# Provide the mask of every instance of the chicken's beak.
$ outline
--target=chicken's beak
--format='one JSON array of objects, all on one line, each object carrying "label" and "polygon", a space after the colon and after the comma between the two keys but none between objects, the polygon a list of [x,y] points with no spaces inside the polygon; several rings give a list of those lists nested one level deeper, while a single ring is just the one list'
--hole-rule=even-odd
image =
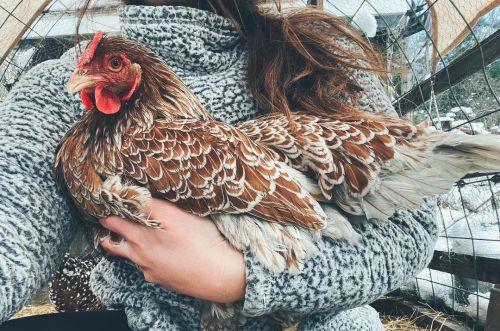
[{"label": "chicken's beak", "polygon": [[80,91],[87,88],[96,87],[97,83],[103,80],[101,77],[87,75],[85,71],[76,69],[70,78],[68,82],[67,89],[68,93],[72,94]]}]

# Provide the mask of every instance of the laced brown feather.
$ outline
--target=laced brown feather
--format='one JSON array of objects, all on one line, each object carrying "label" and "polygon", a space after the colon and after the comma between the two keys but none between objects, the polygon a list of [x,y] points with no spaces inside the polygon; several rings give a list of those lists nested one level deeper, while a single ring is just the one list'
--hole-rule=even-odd
[{"label": "laced brown feather", "polygon": [[362,197],[369,193],[382,167],[395,157],[395,144],[411,145],[411,140],[422,134],[422,130],[404,120],[381,114],[371,114],[358,112],[350,115],[336,115],[322,116],[296,113],[291,115],[296,126],[295,132],[291,131],[288,119],[284,114],[269,114],[241,124],[237,127],[253,140],[272,149],[276,158],[301,171],[312,171],[317,179],[323,195],[326,200],[332,199],[335,190],[343,190],[346,194],[356,197]]},{"label": "laced brown feather", "polygon": [[[122,208],[132,208],[134,215],[139,207],[129,201],[137,200],[140,190],[112,185],[110,189],[103,190],[103,181],[110,176],[119,176],[123,182],[147,188],[153,196],[173,201],[189,212],[202,216],[214,213],[248,213],[266,220],[319,230],[325,226],[325,219],[313,198],[283,170],[266,148],[253,142],[238,130],[226,124],[215,122],[194,95],[159,57],[139,44],[122,37],[103,37],[93,56],[98,58],[108,52],[122,52],[134,63],[138,63],[142,70],[142,82],[130,102],[114,115],[105,115],[95,110],[87,112],[82,119],[71,128],[62,140],[56,154],[56,169],[77,205],[94,219],[111,214],[128,215]],[[120,204],[110,204],[113,199],[119,199]]]}]

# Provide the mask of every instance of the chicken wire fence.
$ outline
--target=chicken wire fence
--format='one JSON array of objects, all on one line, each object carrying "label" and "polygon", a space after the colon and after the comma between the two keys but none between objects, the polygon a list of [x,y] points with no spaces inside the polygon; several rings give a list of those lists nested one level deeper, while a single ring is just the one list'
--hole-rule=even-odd
[{"label": "chicken wire fence", "polygon": [[[363,33],[382,54],[384,63],[389,72],[385,85],[397,111],[417,123],[426,122],[439,129],[474,134],[483,133],[500,134],[500,101],[498,96],[500,85],[499,38],[500,16],[500,0],[392,0],[320,0],[309,2],[344,18]],[[436,251],[441,258],[453,256],[469,260],[469,278],[427,268],[405,290],[413,292],[416,297],[434,307],[463,316],[474,329],[481,329],[486,321],[486,315],[492,283],[481,281],[483,272],[477,264],[500,260],[500,174],[469,176],[459,181],[450,193],[439,197],[439,220],[441,232]],[[26,70],[43,61],[56,58],[72,47],[78,9],[82,2],[78,0],[0,0],[0,99],[1,101]],[[116,10],[119,0],[95,0],[82,22],[80,31],[82,35],[89,35],[98,30],[109,32],[120,31]],[[285,4],[291,6],[305,6],[308,1],[292,1]]]}]

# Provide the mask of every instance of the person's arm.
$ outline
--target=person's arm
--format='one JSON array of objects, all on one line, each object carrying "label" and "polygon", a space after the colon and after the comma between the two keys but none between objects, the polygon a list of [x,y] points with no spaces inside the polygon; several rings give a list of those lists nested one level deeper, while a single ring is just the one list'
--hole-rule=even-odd
[{"label": "person's arm", "polygon": [[[357,248],[342,240],[324,240],[319,242],[320,254],[308,261],[300,274],[292,275],[286,272],[278,274],[264,268],[247,252],[244,260],[242,253],[235,250],[224,240],[214,224],[208,219],[192,215],[165,201],[155,200],[149,209],[155,220],[162,224],[160,230],[153,230],[114,216],[101,220],[101,224],[126,239],[117,243],[106,237],[101,242],[101,246],[110,253],[130,260],[136,264],[144,274],[144,279],[165,288],[205,300],[226,303],[244,300],[244,313],[250,316],[258,316],[280,310],[295,313],[307,313],[320,310],[342,310],[368,303],[405,283],[428,263],[437,235],[437,227],[434,221],[435,213],[435,201],[428,198],[419,211],[400,210],[387,222],[362,221],[353,226],[362,235],[362,242]],[[123,297],[132,295],[128,285],[124,288],[120,283],[109,281],[95,288],[107,305],[123,305]],[[142,299],[126,299],[135,308]],[[106,279],[106,275],[98,275],[94,277]],[[142,296],[134,291],[133,296]],[[187,300],[185,296],[179,296],[182,300]]]},{"label": "person's arm", "polygon": [[398,210],[388,222],[379,222],[365,221],[353,225],[357,232],[361,234],[362,242],[357,248],[344,241],[322,240],[319,244],[320,254],[306,262],[301,274],[293,275],[285,273],[275,274],[266,270],[247,252],[246,255],[247,275],[246,295],[244,305],[244,313],[249,316],[258,316],[277,311],[286,311],[296,313],[308,313],[320,310],[344,310],[369,303],[390,291],[396,289],[407,282],[428,264],[438,235],[435,219],[436,212],[434,199],[427,199],[418,211]]},{"label": "person's arm", "polygon": [[[438,236],[436,202],[434,198],[427,198],[418,211],[399,210],[391,217],[390,222],[379,222],[365,221],[353,225],[362,238],[360,247],[354,247],[343,241],[322,240],[319,245],[321,254],[307,262],[302,273],[296,275],[282,274],[276,275],[269,272],[259,265],[250,254],[246,252],[247,280],[244,313],[249,316],[257,316],[280,310],[296,313],[308,313],[320,310],[343,310],[367,304],[406,283],[427,265],[431,257]],[[357,106],[363,110],[373,112],[380,112],[397,115],[377,75],[366,71],[352,70],[352,77],[362,89],[358,96]],[[348,43],[344,42],[344,47],[351,47]]]},{"label": "person's arm", "polygon": [[[308,313],[320,310],[344,310],[369,303],[408,282],[429,263],[438,235],[436,220],[436,203],[434,198],[427,198],[418,211],[399,210],[391,217],[390,222],[376,222],[366,221],[353,225],[357,232],[361,234],[362,242],[358,247],[354,247],[343,241],[322,240],[319,245],[321,253],[307,262],[302,273],[293,276],[285,273],[277,275],[266,270],[247,252],[245,256],[247,268],[247,280],[244,313],[249,316],[258,316],[280,310],[296,313]],[[364,111],[386,113],[398,116],[376,73],[352,69],[351,73],[353,78],[362,89],[359,93],[356,105]],[[352,51],[356,49],[353,44],[341,39],[339,43]]]},{"label": "person's arm", "polygon": [[52,174],[54,151],[61,137],[76,119],[79,111],[77,102],[66,91],[66,82],[72,70],[72,61],[52,60],[39,65],[25,74],[0,105],[0,323],[21,309],[29,299],[47,280],[60,263],[75,230],[75,224],[71,220],[65,200],[58,194]]},{"label": "person's arm", "polygon": [[204,300],[225,303],[238,301],[244,298],[245,278],[245,261],[242,253],[230,245],[223,237],[215,225],[209,218],[196,216],[181,209],[173,203],[159,199],[152,199],[151,203],[147,208],[147,214],[161,225],[158,229],[152,229],[121,218],[117,216],[111,216],[101,220],[101,224],[109,230],[119,235],[123,240],[116,242],[109,236],[101,239],[100,245],[107,251],[114,255],[130,260],[138,266],[143,273],[145,280],[171,290]]},{"label": "person's arm", "polygon": [[[222,250],[214,249],[214,243],[221,243],[221,237],[213,223],[177,210],[166,202],[158,202],[155,219],[166,225],[165,231],[154,231],[132,224],[125,225],[126,220],[113,217],[101,222],[104,226],[128,239],[116,246],[108,237],[100,244],[110,253],[129,259],[141,267],[146,279],[165,288],[207,300],[227,303],[244,299],[244,313],[249,316],[257,316],[281,310],[293,313],[308,313],[320,310],[343,310],[369,303],[389,291],[397,288],[409,280],[429,262],[437,236],[437,226],[435,222],[435,201],[428,198],[419,211],[400,210],[392,217],[390,222],[363,222],[354,226],[364,240],[358,248],[343,241],[323,240],[318,243],[321,254],[307,262],[302,273],[294,276],[286,272],[278,274],[264,268],[246,251],[245,256],[246,270],[240,266],[242,255],[234,254],[234,249],[227,245]],[[375,102],[360,103],[363,109],[379,111],[393,110],[385,97],[386,102],[381,102],[382,107]],[[368,94],[385,93],[377,81],[369,76],[370,84],[380,90],[374,92],[368,87]],[[109,303],[117,302],[119,283],[110,292]],[[366,94],[359,99],[371,100]],[[207,227],[195,225],[203,221]]]}]

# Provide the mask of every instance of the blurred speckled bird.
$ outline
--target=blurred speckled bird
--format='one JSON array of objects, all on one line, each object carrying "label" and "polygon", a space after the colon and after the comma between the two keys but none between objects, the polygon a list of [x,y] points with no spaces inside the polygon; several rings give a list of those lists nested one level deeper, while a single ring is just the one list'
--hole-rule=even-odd
[{"label": "blurred speckled bird", "polygon": [[99,261],[99,259],[90,254],[82,257],[72,256],[67,253],[64,257],[63,263],[53,276],[49,285],[49,296],[50,300],[58,312],[94,311],[108,309],[103,305],[92,291],[90,285],[90,274]]},{"label": "blurred speckled bird", "polygon": [[318,115],[294,113],[290,116],[273,113],[234,126],[215,121],[191,91],[160,57],[137,42],[117,36],[105,36],[99,31],[77,61],[76,69],[68,83],[69,93],[80,92],[82,101],[88,112],[64,136],[56,152],[55,163],[56,176],[82,217],[96,225],[98,217],[117,215],[151,227],[159,225],[144,212],[144,207],[152,197],[165,199],[196,215],[209,216],[232,245],[241,250],[248,249],[268,268],[277,272],[285,270],[299,272],[304,261],[318,252],[314,242],[323,236],[357,242],[360,238],[348,221],[348,215],[358,215],[367,218],[388,219],[397,208],[417,208],[424,196],[446,192],[456,180],[470,172],[500,171],[500,136],[473,136],[450,134],[417,127],[405,120],[384,115],[357,111],[347,114]]}]

